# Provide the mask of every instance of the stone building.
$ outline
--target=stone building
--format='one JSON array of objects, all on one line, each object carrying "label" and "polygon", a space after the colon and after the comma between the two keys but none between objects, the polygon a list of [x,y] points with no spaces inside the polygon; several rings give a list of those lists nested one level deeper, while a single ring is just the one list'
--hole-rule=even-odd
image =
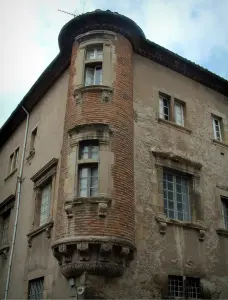
[{"label": "stone building", "polygon": [[228,81],[146,39],[142,30],[130,19],[117,13],[98,10],[75,17],[63,27],[59,35],[59,53],[28,92],[0,130],[0,232],[1,236],[0,257],[0,298],[16,299],[33,298],[120,299],[143,298],[186,298],[223,299],[228,298],[228,183]]}]

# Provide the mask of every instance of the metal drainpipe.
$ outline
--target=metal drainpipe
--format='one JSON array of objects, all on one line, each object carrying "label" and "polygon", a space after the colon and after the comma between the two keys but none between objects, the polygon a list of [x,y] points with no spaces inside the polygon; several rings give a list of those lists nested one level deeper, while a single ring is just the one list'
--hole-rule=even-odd
[{"label": "metal drainpipe", "polygon": [[25,150],[26,146],[28,129],[29,119],[29,114],[27,110],[22,106],[22,108],[25,112],[27,114],[26,125],[24,140],[24,142],[22,152],[22,156],[20,169],[18,178],[17,179],[17,195],[16,199],[17,199],[16,213],[14,227],[12,243],[10,251],[9,263],[7,277],[4,300],[5,299],[6,300],[8,296],[9,285],[11,272],[12,261],[14,250],[15,243],[16,237],[17,228],[18,218],[20,203],[21,190],[22,178],[24,162]]}]

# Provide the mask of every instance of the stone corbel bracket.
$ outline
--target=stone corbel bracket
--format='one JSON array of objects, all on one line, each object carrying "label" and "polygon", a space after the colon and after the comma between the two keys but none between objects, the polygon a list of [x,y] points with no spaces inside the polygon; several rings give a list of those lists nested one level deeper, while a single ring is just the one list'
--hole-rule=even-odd
[{"label": "stone corbel bracket", "polygon": [[159,227],[159,232],[162,234],[166,234],[168,225],[190,228],[194,229],[198,231],[198,237],[200,241],[203,241],[205,237],[206,232],[206,228],[199,222],[194,223],[182,221],[171,219],[169,219],[162,215],[159,215],[155,217]]},{"label": "stone corbel bracket", "polygon": [[104,196],[98,196],[96,197],[89,197],[91,198],[83,197],[76,197],[72,200],[69,200],[65,201],[65,211],[68,218],[73,218],[74,215],[73,212],[74,207],[80,205],[88,205],[97,204],[98,206],[98,216],[104,218],[106,217],[108,210],[108,209],[111,205],[112,201],[111,198]]},{"label": "stone corbel bracket", "polygon": [[118,277],[122,275],[129,263],[134,257],[135,248],[133,244],[121,239],[110,237],[96,237],[89,236],[87,237],[78,237],[63,239],[52,246],[53,254],[58,261],[63,275],[67,278],[80,276],[86,272],[91,275],[95,275],[113,277]]},{"label": "stone corbel bracket", "polygon": [[7,243],[7,245],[4,245],[0,247],[0,255],[2,255],[3,259],[7,259],[8,252],[9,252],[10,247]]},{"label": "stone corbel bracket", "polygon": [[47,240],[48,239],[51,237],[51,230],[53,226],[54,223],[53,220],[51,220],[49,221],[43,225],[37,228],[33,229],[27,234],[28,242],[28,246],[31,247],[32,247],[32,239],[36,236],[42,232],[45,232]]},{"label": "stone corbel bracket", "polygon": [[83,86],[75,89],[73,94],[76,104],[78,104],[82,103],[84,97],[82,96],[86,93],[91,92],[96,92],[100,93],[101,100],[104,102],[109,102],[112,100],[113,92],[113,88],[109,87],[111,86],[99,85],[93,85],[89,86]]}]

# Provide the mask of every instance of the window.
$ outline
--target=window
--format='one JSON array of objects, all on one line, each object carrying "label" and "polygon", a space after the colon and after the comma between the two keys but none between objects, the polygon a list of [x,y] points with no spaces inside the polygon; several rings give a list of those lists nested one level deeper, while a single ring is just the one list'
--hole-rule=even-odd
[{"label": "window", "polygon": [[170,100],[169,96],[161,95],[160,96],[160,118],[167,120],[170,120]]},{"label": "window", "polygon": [[221,123],[222,121],[221,119],[217,117],[213,117],[213,124],[214,138],[217,140],[222,141]]},{"label": "window", "polygon": [[[103,48],[100,46],[96,46],[98,47],[89,47],[86,52],[86,56],[85,73],[85,86],[96,85],[101,85],[102,83],[102,70],[103,52]],[[96,62],[93,61],[96,60]]]},{"label": "window", "polygon": [[41,196],[40,207],[40,226],[46,223],[49,217],[50,210],[51,194],[51,184],[49,183],[42,187],[40,192]]},{"label": "window", "polygon": [[190,205],[189,196],[189,180],[187,177],[173,173],[169,171],[163,171],[163,182],[164,204],[164,211],[168,218],[175,219],[183,221],[190,221],[191,219]]},{"label": "window", "polygon": [[224,221],[225,229],[228,229],[228,198],[224,198],[220,199],[222,200],[223,211],[223,215]]},{"label": "window", "polygon": [[181,126],[184,126],[184,106],[181,102],[177,101],[176,100],[174,105],[175,117],[175,123]]},{"label": "window", "polygon": [[169,276],[168,279],[168,291],[169,299],[199,299],[200,297],[200,280],[201,279],[192,277],[174,276]]},{"label": "window", "polygon": [[32,131],[31,136],[30,149],[30,153],[35,151],[35,145],[37,133],[37,128],[36,128]]},{"label": "window", "polygon": [[92,47],[87,49],[86,56],[86,60],[94,60],[94,59],[98,60],[102,60],[103,58],[103,50],[101,46],[96,46],[98,47],[93,47],[92,49]]},{"label": "window", "polygon": [[7,214],[6,212],[4,216],[3,214],[3,219],[2,217],[3,221],[2,232],[1,241],[1,245],[4,245],[8,243],[8,235],[9,225],[10,213],[8,212]]},{"label": "window", "polygon": [[8,173],[9,174],[13,172],[18,166],[19,156],[19,146],[10,156],[9,162]]},{"label": "window", "polygon": [[86,67],[85,80],[85,84],[86,86],[93,85],[98,85],[102,84],[102,66],[100,65],[94,65],[96,66],[91,67],[93,66]]},{"label": "window", "polygon": [[[97,141],[94,142],[80,143],[79,150],[79,177],[78,192],[80,197],[90,197],[97,196],[98,192],[98,168],[99,150],[99,146]],[[90,160],[90,162],[87,161]]]},{"label": "window", "polygon": [[30,280],[29,283],[29,293],[28,298],[31,299],[43,299],[43,286],[44,278],[37,278],[39,279]]}]

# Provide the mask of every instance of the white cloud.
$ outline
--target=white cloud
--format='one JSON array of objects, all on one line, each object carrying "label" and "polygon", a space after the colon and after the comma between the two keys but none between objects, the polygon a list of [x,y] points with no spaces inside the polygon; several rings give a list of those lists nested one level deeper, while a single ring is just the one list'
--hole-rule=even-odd
[{"label": "white cloud", "polygon": [[[228,25],[227,18],[228,0],[220,0],[216,3],[212,0],[124,0],[113,1],[103,0],[22,0],[18,1],[8,0],[1,0],[0,5],[0,16],[2,23],[0,33],[2,41],[0,49],[0,63],[1,67],[0,80],[0,105],[1,109],[0,120],[0,127],[40,75],[58,53],[58,34],[63,25],[70,20],[71,16],[57,11],[60,9],[71,12],[76,14],[94,10],[98,8],[116,11],[133,19],[143,30],[147,38],[191,60],[201,64],[209,62],[212,51],[219,49],[228,53]],[[221,66],[220,74],[227,74],[226,66]],[[192,18],[192,12],[195,12],[196,17]]]}]

